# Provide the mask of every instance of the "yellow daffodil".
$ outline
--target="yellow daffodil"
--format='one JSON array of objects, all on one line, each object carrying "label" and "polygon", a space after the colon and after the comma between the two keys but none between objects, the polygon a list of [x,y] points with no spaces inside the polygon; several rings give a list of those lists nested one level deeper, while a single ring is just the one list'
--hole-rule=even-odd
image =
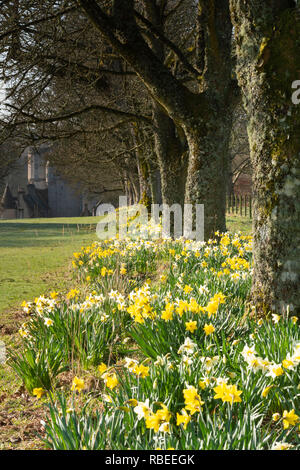
[{"label": "yellow daffodil", "polygon": [[242,393],[242,391],[238,390],[237,389],[236,385],[228,385],[224,382],[219,385],[213,389],[216,394],[213,399],[220,399],[224,402],[228,402],[233,403],[242,401],[240,397]]},{"label": "yellow daffodil", "polygon": [[203,328],[205,332],[205,333],[207,336],[212,334],[213,332],[214,334],[215,329],[213,325],[211,324],[205,324],[204,328]]},{"label": "yellow daffodil", "polygon": [[72,383],[71,389],[72,391],[76,391],[80,392],[85,388],[85,384],[84,380],[75,376]]},{"label": "yellow daffodil", "polygon": [[98,367],[98,372],[99,370],[100,374],[103,374],[107,369],[107,365],[103,363],[101,363]]},{"label": "yellow daffodil", "polygon": [[201,399],[201,398],[196,389],[194,386],[189,386],[188,388],[183,390],[183,392],[185,403],[185,409],[190,412],[191,415],[202,410],[202,406],[204,403]]},{"label": "yellow daffodil", "polygon": [[185,285],[184,290],[185,293],[187,294],[191,292],[192,292],[193,288],[191,286],[187,285]]},{"label": "yellow daffodil", "polygon": [[266,398],[269,393],[269,392],[273,386],[274,385],[271,385],[265,388],[264,389],[262,392],[262,397],[265,398]]},{"label": "yellow daffodil", "polygon": [[34,397],[35,396],[39,399],[46,393],[46,392],[47,391],[42,388],[34,388],[32,394],[33,392]]},{"label": "yellow daffodil", "polygon": [[275,422],[277,422],[280,418],[281,417],[279,413],[274,413],[272,416],[272,420]]},{"label": "yellow daffodil", "polygon": [[146,423],[146,428],[151,429],[155,429],[153,430],[158,433],[161,422],[161,420],[160,416],[155,413],[152,413],[147,416],[145,421]]},{"label": "yellow daffodil", "polygon": [[183,429],[186,430],[188,423],[191,421],[191,417],[190,417],[185,409],[182,409],[181,412],[181,414],[177,413],[176,418],[177,416],[177,426],[180,426],[182,423],[183,425]]},{"label": "yellow daffodil", "polygon": [[197,321],[188,321],[190,322],[185,322],[186,330],[192,332],[190,333],[194,333],[194,332],[197,328]]},{"label": "yellow daffodil", "polygon": [[135,374],[143,378],[147,377],[149,374],[149,367],[147,367],[141,364],[142,365],[135,365],[132,370]]},{"label": "yellow daffodil", "polygon": [[284,429],[288,429],[291,426],[293,426],[298,423],[299,417],[295,412],[293,408],[291,411],[284,410],[283,415],[283,425]]},{"label": "yellow daffodil", "polygon": [[112,390],[117,386],[119,382],[118,381],[117,377],[115,373],[111,374],[107,374],[109,373],[105,374],[104,373],[103,377],[106,387]]}]

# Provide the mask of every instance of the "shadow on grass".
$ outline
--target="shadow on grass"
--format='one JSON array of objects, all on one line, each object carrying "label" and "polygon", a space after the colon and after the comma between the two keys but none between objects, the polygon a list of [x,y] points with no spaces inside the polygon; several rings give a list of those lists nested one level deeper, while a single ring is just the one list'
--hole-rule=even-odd
[{"label": "shadow on grass", "polygon": [[96,224],[85,224],[47,223],[9,223],[1,222],[0,227],[0,247],[22,247],[45,246],[45,242],[47,246],[60,244],[70,240],[70,238],[79,238],[83,235],[94,234],[96,240]]}]

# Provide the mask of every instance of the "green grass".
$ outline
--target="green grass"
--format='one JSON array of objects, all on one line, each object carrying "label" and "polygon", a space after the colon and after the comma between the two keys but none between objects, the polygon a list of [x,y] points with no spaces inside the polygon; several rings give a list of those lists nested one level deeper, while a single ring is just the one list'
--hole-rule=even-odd
[{"label": "green grass", "polygon": [[68,274],[72,253],[96,239],[95,225],[100,218],[92,217],[84,218],[30,219],[0,221],[0,323],[2,313],[19,305],[24,299],[29,300],[54,288],[58,289],[63,287],[69,277]]},{"label": "green grass", "polygon": [[249,217],[241,216],[237,214],[229,214],[231,215],[227,215],[227,229],[231,232],[236,232],[240,231],[243,235],[248,235],[252,233],[252,221]]}]

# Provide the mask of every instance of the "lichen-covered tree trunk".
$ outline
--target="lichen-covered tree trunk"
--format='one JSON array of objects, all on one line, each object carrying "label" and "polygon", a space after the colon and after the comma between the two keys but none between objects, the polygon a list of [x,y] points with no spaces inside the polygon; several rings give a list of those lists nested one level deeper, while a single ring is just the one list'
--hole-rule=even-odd
[{"label": "lichen-covered tree trunk", "polygon": [[[174,122],[168,115],[161,105],[154,99],[152,99],[152,112],[154,124],[155,151],[160,172],[162,203],[168,205],[176,203],[183,206],[184,202],[187,161],[184,157],[185,143],[178,133]],[[145,8],[148,18],[151,22],[161,33],[165,34],[165,22],[163,13],[163,9],[157,1],[146,3]],[[156,37],[152,36],[148,40],[152,50],[162,63],[166,58],[166,52],[165,45]]]},{"label": "lichen-covered tree trunk", "polygon": [[140,154],[137,158],[137,163],[139,182],[139,188],[140,196],[139,203],[143,204],[149,209],[152,201],[152,197],[150,180],[150,176],[149,165],[147,159]]},{"label": "lichen-covered tree trunk", "polygon": [[147,148],[143,144],[143,139],[145,131],[141,128],[135,123],[131,125],[131,132],[134,144],[136,148],[135,152],[136,158],[136,164],[138,173],[139,189],[139,203],[144,204],[149,209],[152,201],[151,182],[149,159]]},{"label": "lichen-covered tree trunk", "polygon": [[159,104],[153,102],[153,116],[156,129],[155,134],[155,149],[160,171],[161,183],[162,202],[169,205],[176,204],[183,206],[185,194],[185,186],[187,166],[187,159],[184,150],[185,144],[178,134],[174,123],[161,108]]},{"label": "lichen-covered tree trunk", "polygon": [[204,120],[193,127],[185,130],[187,137],[190,153],[186,189],[185,202],[191,204],[204,204],[204,237],[207,239],[214,236],[216,229],[223,232],[226,231],[226,193],[227,177],[229,158],[229,143],[231,127],[230,112],[226,117],[220,110],[219,114],[211,112]]},{"label": "lichen-covered tree trunk", "polygon": [[252,294],[253,301],[260,313],[276,312],[283,313],[289,310],[300,317],[300,106],[292,103],[292,82],[300,78],[300,16],[294,1],[282,0],[263,2],[259,0],[231,0],[231,11],[237,42],[238,66],[237,70],[239,82],[243,92],[245,105],[248,115],[248,130],[253,171],[253,180],[255,201],[253,230],[254,234],[254,272]]},{"label": "lichen-covered tree trunk", "polygon": [[151,169],[150,178],[151,195],[152,203],[155,204],[161,204],[162,202],[161,189],[161,181],[160,172],[158,168],[157,167],[153,168],[151,165],[150,171]]},{"label": "lichen-covered tree trunk", "polygon": [[229,143],[232,124],[232,115],[236,100],[234,83],[232,79],[232,68],[231,51],[232,29],[228,1],[221,0],[208,2],[204,0],[199,0],[199,28],[201,32],[200,62],[203,67],[202,82],[200,86],[206,99],[206,109],[198,110],[198,119],[186,120],[183,126],[187,138],[189,149],[189,161],[186,188],[186,202],[194,204],[204,204],[204,233],[205,239],[213,237],[216,230],[225,231],[226,227],[225,209],[227,176],[230,157],[229,152]]}]

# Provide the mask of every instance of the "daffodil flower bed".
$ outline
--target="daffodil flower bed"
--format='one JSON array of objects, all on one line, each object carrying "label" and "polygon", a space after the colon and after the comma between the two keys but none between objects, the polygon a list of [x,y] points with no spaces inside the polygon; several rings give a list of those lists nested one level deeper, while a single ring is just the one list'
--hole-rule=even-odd
[{"label": "daffodil flower bed", "polygon": [[[299,383],[300,337],[297,319],[288,313],[259,320],[248,300],[251,284],[251,237],[216,233],[216,239],[204,243],[182,240],[113,239],[84,248],[74,255],[73,265],[82,282],[82,288],[75,288],[65,295],[54,293],[48,298],[43,296],[31,303],[24,302],[23,307],[29,318],[20,330],[24,345],[24,353],[10,352],[12,367],[22,378],[29,392],[48,403],[49,413],[45,426],[47,447],[56,449],[300,449],[300,387]],[[56,391],[56,384],[62,370],[73,370],[74,360],[81,373],[76,373],[69,391]],[[87,387],[88,374],[94,378],[95,388]]]}]

